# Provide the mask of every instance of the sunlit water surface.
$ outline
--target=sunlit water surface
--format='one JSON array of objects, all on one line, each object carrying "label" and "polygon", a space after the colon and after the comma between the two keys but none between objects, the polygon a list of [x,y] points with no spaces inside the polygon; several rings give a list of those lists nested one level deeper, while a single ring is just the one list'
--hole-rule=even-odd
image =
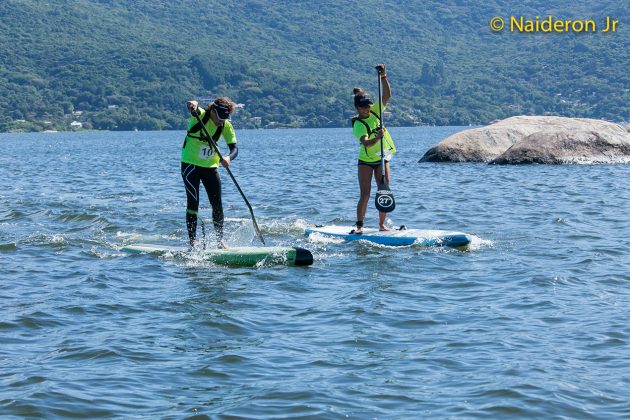
[{"label": "sunlit water surface", "polygon": [[[18,418],[205,417],[283,418],[501,418],[505,417],[576,418],[630,418],[630,222],[630,166],[587,165],[571,166],[491,166],[479,164],[417,164],[425,150],[460,128],[391,128],[399,150],[392,164],[396,208],[390,223],[414,228],[462,230],[476,237],[470,250],[382,247],[361,242],[349,243],[304,237],[303,228],[316,224],[353,224],[358,191],[356,176],[356,144],[348,129],[237,131],[240,155],[231,168],[251,203],[268,245],[299,245],[312,250],[316,262],[309,268],[277,266],[234,268],[216,266],[198,257],[129,255],[119,249],[126,244],[141,242],[184,245],[185,195],[178,168],[183,132],[0,134],[0,414]],[[226,174],[222,175],[229,244],[258,246],[247,208]],[[211,247],[213,239],[207,199],[200,208]],[[366,224],[374,226],[378,215],[370,203]]]}]

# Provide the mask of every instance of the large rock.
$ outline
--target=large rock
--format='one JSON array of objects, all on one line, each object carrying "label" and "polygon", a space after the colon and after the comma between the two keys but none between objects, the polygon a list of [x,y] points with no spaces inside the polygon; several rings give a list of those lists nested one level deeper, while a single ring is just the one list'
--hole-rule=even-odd
[{"label": "large rock", "polygon": [[[528,162],[553,163],[596,162],[609,163],[628,162],[630,135],[625,129],[616,124],[600,120],[542,116],[518,116],[503,120],[485,127],[467,130],[454,134],[427,151],[419,162],[483,162],[506,163],[524,163]],[[510,154],[502,156],[510,148],[515,149]],[[595,144],[589,145],[590,140]]]},{"label": "large rock", "polygon": [[560,130],[553,132],[547,132],[543,131],[529,135],[521,141],[515,144],[497,158],[490,162],[494,164],[526,164],[530,163],[551,164],[605,163],[630,163],[630,135],[623,139],[619,136],[611,136],[597,132]]}]

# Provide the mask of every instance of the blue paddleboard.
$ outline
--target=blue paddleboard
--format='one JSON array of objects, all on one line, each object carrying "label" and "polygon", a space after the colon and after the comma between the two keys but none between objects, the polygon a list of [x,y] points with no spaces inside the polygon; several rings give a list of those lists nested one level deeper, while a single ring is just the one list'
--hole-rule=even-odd
[{"label": "blue paddleboard", "polygon": [[363,240],[386,246],[409,246],[413,245],[418,246],[433,247],[437,246],[462,247],[469,245],[471,241],[471,236],[465,233],[459,232],[439,230],[404,229],[400,230],[380,231],[374,228],[364,228],[362,234],[349,233],[355,228],[351,226],[338,226],[332,225],[305,229],[305,234],[309,236],[316,234],[339,238],[349,241],[356,240]]}]

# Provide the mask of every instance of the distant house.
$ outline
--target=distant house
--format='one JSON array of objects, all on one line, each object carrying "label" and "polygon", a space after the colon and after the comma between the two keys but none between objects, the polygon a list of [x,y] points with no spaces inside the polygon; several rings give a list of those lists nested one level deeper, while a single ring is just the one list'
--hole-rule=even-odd
[{"label": "distant house", "polygon": [[70,127],[73,129],[78,129],[82,128],[82,123],[78,121],[73,121],[70,123]]}]

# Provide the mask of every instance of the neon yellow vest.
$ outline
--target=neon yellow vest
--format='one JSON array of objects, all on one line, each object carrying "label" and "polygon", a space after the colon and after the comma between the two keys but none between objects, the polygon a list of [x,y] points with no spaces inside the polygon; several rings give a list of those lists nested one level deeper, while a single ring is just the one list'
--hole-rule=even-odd
[{"label": "neon yellow vest", "polygon": [[[200,140],[204,134],[203,129],[192,133],[190,131],[198,122],[194,116],[191,116],[188,122],[188,128],[181,154],[181,162],[193,164],[200,167],[213,168],[218,167],[219,163],[219,157],[207,141]],[[223,129],[221,135],[227,144],[236,144],[236,139],[234,129],[229,120],[225,120]],[[210,118],[205,125],[209,134],[213,136],[216,132],[218,128]],[[206,110],[199,108],[201,119],[205,115]]]},{"label": "neon yellow vest", "polygon": [[[353,133],[358,140],[365,136],[369,139],[376,137],[378,130],[380,120],[378,110],[378,102],[371,106],[370,114],[368,118],[362,119],[357,118],[353,120]],[[360,147],[359,160],[367,162],[377,162],[381,160],[381,143],[380,141],[367,148],[361,144]],[[396,152],[396,148],[389,132],[384,127],[384,142],[383,144],[385,155],[392,155]]]}]

